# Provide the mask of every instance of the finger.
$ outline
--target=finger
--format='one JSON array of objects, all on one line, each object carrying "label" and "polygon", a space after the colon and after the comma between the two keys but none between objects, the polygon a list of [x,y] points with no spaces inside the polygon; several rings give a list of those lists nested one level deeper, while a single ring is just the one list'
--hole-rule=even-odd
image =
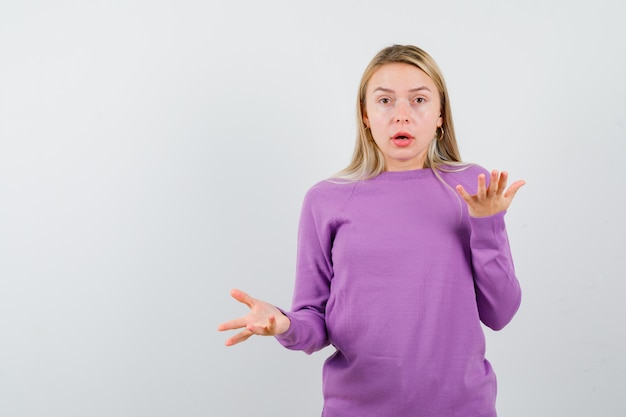
[{"label": "finger", "polygon": [[247,329],[226,340],[225,345],[228,346],[232,346],[245,341],[251,337],[252,333],[248,330]]},{"label": "finger", "polygon": [[231,296],[236,300],[242,303],[247,305],[248,307],[252,308],[252,306],[255,302],[256,300],[243,291],[237,289],[233,289],[232,291],[231,289]]},{"label": "finger", "polygon": [[465,190],[463,186],[459,184],[459,185],[456,186],[456,189],[460,196],[467,202],[471,201],[471,197],[469,193]]},{"label": "finger", "polygon": [[508,172],[504,171],[500,173],[500,177],[499,177],[497,190],[496,195],[501,195],[505,192],[508,179]]},{"label": "finger", "polygon": [[270,315],[268,318],[269,323],[268,324],[267,329],[269,333],[270,334],[274,334],[277,326],[277,321],[275,316],[274,315]]},{"label": "finger", "polygon": [[479,198],[483,198],[485,197],[487,192],[486,187],[486,178],[484,174],[480,174],[478,177],[477,185],[477,189],[476,196]]},{"label": "finger", "polygon": [[493,195],[497,193],[498,191],[499,182],[499,178],[500,174],[497,170],[493,170],[491,173],[490,178],[489,187],[488,185],[487,195]]},{"label": "finger", "polygon": [[239,318],[237,319],[231,320],[227,322],[223,323],[218,326],[218,331],[224,331],[238,329],[246,327],[246,322],[244,318]]}]

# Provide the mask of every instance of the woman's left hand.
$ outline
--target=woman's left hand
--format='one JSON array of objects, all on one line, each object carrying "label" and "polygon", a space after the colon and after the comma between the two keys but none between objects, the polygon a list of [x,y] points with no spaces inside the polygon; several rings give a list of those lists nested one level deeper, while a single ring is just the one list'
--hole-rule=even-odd
[{"label": "woman's left hand", "polygon": [[462,185],[457,185],[455,188],[468,205],[470,217],[485,217],[493,215],[508,209],[516,193],[526,182],[520,179],[509,186],[508,190],[506,187],[508,178],[508,173],[504,171],[500,173],[496,170],[491,172],[491,177],[489,187],[486,186],[486,179],[484,174],[478,175],[478,186],[476,195],[471,195],[466,191]]}]

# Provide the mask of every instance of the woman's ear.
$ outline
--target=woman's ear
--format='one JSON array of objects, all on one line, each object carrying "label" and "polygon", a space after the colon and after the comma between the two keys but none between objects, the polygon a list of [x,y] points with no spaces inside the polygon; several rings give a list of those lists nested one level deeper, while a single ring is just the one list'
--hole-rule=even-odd
[{"label": "woman's ear", "polygon": [[364,115],[362,120],[363,120],[364,125],[365,123],[366,128],[369,128],[370,127],[369,120],[367,116],[368,115]]}]

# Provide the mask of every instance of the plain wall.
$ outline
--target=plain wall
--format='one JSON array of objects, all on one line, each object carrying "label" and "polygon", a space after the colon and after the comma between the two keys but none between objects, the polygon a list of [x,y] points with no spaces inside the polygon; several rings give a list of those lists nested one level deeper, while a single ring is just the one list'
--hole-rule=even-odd
[{"label": "plain wall", "polygon": [[119,416],[319,416],[321,409],[321,366],[330,349],[311,355],[285,350],[271,338],[254,338],[245,344],[227,349],[216,325],[247,311],[228,296],[234,286],[285,308],[290,306],[295,264],[296,227],[305,190],[347,165],[354,143],[356,90],[363,69],[378,50],[396,42],[422,46],[439,62],[447,81],[463,159],[527,180],[506,216],[517,271],[524,293],[522,308],[508,327],[497,333],[486,330],[489,357],[499,378],[498,410],[503,417],[622,416],[626,408],[625,263],[626,232],[623,163],[626,138],[626,4],[622,1],[348,1],[55,1],[0,1],[0,416]]}]

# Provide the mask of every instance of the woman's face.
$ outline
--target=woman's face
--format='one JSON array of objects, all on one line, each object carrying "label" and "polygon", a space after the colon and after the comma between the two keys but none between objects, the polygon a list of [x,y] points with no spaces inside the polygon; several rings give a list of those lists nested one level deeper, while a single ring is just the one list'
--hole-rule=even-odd
[{"label": "woman's face", "polygon": [[437,128],[442,126],[441,110],[439,92],[430,77],[416,66],[402,63],[393,63],[381,66],[371,77],[367,86],[365,99],[364,124],[370,128],[375,142],[384,155],[387,171],[398,171],[423,168],[428,148],[431,142],[436,139]]}]

